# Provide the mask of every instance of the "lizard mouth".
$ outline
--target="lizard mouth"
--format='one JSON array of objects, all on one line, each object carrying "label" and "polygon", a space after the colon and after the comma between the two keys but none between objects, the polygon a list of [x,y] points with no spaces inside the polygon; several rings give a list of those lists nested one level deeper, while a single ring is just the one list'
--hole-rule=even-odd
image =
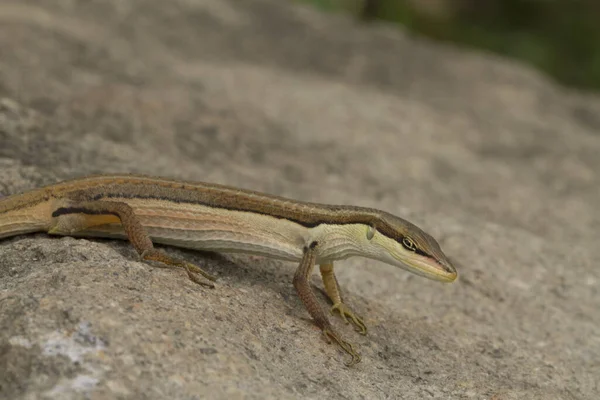
[{"label": "lizard mouth", "polygon": [[409,260],[400,260],[403,268],[411,272],[424,277],[430,279],[442,282],[454,282],[457,278],[458,274],[454,266],[447,261],[440,261],[428,257],[418,256],[412,258]]},{"label": "lizard mouth", "polygon": [[435,260],[433,259],[420,259],[414,264],[417,264],[417,268],[425,273],[428,278],[444,282],[451,282],[455,281],[458,275],[455,267],[448,262]]}]

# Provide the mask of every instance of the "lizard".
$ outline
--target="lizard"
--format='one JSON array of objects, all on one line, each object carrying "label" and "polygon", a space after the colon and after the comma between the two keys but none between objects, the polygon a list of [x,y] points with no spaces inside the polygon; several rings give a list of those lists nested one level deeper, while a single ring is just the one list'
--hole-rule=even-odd
[{"label": "lizard", "polygon": [[87,176],[0,198],[0,239],[35,232],[45,232],[51,235],[60,235],[128,239],[143,260],[161,263],[166,267],[183,269],[194,283],[211,287],[215,278],[196,265],[155,248],[154,243],[192,249],[222,252],[240,252],[299,262],[293,278],[293,285],[301,301],[327,341],[334,342],[352,358],[346,365],[360,363],[361,357],[352,344],[344,339],[332,325],[311,287],[309,279],[318,264],[326,295],[332,301],[331,314],[337,312],[346,323],[351,322],[359,333],[367,334],[367,326],[343,299],[342,292],[334,271],[334,262],[353,256],[360,256],[390,264],[427,278],[443,282],[451,282],[457,279],[457,271],[434,238],[409,221],[377,209],[354,206],[311,203],[223,185],[130,174]]}]

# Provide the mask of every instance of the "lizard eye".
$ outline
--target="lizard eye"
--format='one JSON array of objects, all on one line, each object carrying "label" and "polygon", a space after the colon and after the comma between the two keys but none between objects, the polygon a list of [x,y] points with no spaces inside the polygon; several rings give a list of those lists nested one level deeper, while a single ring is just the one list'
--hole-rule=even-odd
[{"label": "lizard eye", "polygon": [[417,249],[417,248],[413,240],[407,237],[403,237],[401,242],[403,246],[404,247],[408,250],[415,252]]},{"label": "lizard eye", "polygon": [[374,236],[376,229],[374,227],[370,226],[369,226],[367,230],[366,236],[368,240],[371,240]]}]

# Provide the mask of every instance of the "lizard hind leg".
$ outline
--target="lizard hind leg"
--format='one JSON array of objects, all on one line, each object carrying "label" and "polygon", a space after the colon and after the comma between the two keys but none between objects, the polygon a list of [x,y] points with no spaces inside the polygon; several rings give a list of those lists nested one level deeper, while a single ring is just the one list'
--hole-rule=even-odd
[{"label": "lizard hind leg", "polygon": [[187,272],[189,279],[198,284],[210,287],[215,287],[212,283],[201,280],[196,274],[200,274],[210,281],[217,279],[204,271],[198,266],[178,258],[170,256],[154,248],[152,241],[132,207],[123,202],[103,201],[98,200],[78,203],[56,209],[52,214],[53,222],[47,232],[51,234],[71,235],[97,226],[116,223],[120,224],[129,240],[143,260],[161,262],[168,268],[182,268]]}]

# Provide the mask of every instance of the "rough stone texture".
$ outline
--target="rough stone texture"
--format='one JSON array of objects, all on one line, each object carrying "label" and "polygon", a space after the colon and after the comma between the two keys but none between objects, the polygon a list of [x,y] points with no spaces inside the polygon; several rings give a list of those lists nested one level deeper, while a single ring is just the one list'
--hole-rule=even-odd
[{"label": "rough stone texture", "polygon": [[346,337],[359,347],[364,361],[352,370],[343,366],[344,355],[323,341],[290,285],[295,265],[256,257],[206,254],[166,248],[220,276],[217,290],[206,290],[188,281],[184,274],[141,264],[127,242],[50,237],[40,234],[0,241],[0,398],[15,399],[56,398],[162,398],[499,399],[600,399],[600,98],[562,89],[531,70],[513,62],[412,38],[392,27],[363,25],[277,0],[142,0],[18,0],[0,2],[0,192],[6,195],[82,174],[105,172],[136,172],[226,183],[312,201],[373,206],[407,217],[435,235],[459,268],[460,280],[452,286],[431,282],[386,265],[361,259],[349,259],[337,268],[349,301],[365,317],[371,332],[364,338],[334,319]]}]

